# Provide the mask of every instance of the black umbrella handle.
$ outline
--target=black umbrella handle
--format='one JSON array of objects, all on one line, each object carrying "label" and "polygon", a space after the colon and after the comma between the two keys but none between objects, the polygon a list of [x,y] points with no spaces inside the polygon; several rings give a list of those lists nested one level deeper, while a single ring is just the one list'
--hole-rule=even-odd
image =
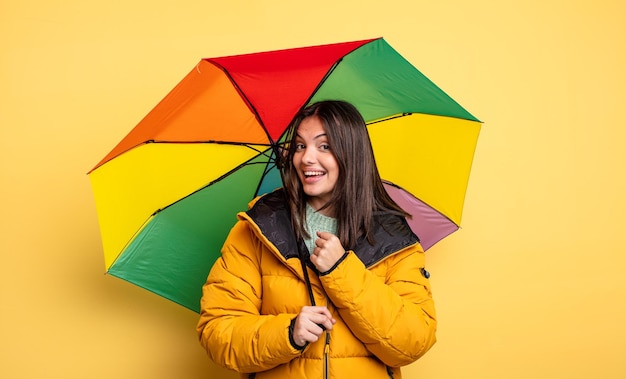
[{"label": "black umbrella handle", "polygon": [[313,293],[308,271],[303,254],[300,254],[300,259],[305,280],[306,285],[310,300],[312,306],[316,305]]},{"label": "black umbrella handle", "polygon": [[[300,252],[300,259],[303,271],[303,277],[304,275],[306,285],[310,300],[312,306],[316,305],[309,276],[308,269],[306,266],[305,259],[301,251]],[[327,329],[321,324],[317,324],[321,329],[325,331]]]}]

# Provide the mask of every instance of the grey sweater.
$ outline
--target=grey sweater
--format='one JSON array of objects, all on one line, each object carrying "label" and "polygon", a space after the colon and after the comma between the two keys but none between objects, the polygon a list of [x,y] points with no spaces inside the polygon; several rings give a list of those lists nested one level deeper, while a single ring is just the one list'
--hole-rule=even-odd
[{"label": "grey sweater", "polygon": [[336,219],[317,212],[307,203],[306,210],[306,217],[307,231],[310,237],[310,238],[304,240],[310,255],[315,247],[315,240],[318,238],[316,232],[321,231],[329,232],[336,235],[337,233],[337,221]]}]

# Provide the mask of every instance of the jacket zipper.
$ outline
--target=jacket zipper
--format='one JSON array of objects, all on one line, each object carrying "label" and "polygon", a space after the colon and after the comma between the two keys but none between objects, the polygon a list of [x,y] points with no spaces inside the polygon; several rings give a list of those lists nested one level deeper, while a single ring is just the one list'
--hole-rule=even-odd
[{"label": "jacket zipper", "polygon": [[330,334],[327,330],[326,332],[326,336],[324,349],[323,366],[323,377],[324,379],[328,379],[330,378],[329,367],[329,350],[330,338]]},{"label": "jacket zipper", "polygon": [[[329,366],[329,356],[330,334],[328,330],[326,330],[325,333],[326,334],[325,341],[323,357],[323,379],[330,379]],[[305,261],[302,257],[302,252],[299,252],[300,256],[300,260],[306,285],[312,306],[315,306],[316,304],[309,276],[307,267]],[[330,301],[327,295],[326,300],[327,307]]]}]

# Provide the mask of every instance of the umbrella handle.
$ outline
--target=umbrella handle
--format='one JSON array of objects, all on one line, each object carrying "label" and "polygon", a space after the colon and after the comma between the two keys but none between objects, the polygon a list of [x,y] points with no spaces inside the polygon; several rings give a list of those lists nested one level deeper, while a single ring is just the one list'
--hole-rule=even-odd
[{"label": "umbrella handle", "polygon": [[[303,271],[303,276],[304,276],[307,289],[311,303],[312,306],[315,306],[316,304],[314,297],[310,280],[307,267],[306,266],[305,260],[302,254],[300,254],[300,259]],[[317,324],[321,329],[325,331],[327,329],[321,324]]]},{"label": "umbrella handle", "polygon": [[303,276],[304,276],[307,289],[311,303],[312,307],[316,305],[312,289],[312,287],[309,276],[304,257],[303,257],[301,253],[299,259],[300,257],[301,264],[303,271]]}]

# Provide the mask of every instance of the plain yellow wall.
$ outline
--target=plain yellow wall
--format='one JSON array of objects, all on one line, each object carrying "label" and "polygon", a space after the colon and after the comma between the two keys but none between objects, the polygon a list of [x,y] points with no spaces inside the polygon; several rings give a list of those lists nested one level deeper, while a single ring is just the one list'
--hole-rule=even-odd
[{"label": "plain yellow wall", "polygon": [[623,244],[626,183],[625,172],[626,156],[626,4],[617,0],[443,1],[322,0],[308,3],[282,0],[172,1],[1,0],[0,7],[0,294],[0,378],[191,378],[227,377],[227,373],[210,363],[196,341],[194,313],[104,273],[104,263],[94,203],[87,173],[201,58],[384,36],[393,47],[484,122],[468,190],[462,229],[429,251],[428,257],[440,323],[438,344],[421,360],[405,369],[406,378],[626,378],[623,354],[626,338],[626,250]]}]

